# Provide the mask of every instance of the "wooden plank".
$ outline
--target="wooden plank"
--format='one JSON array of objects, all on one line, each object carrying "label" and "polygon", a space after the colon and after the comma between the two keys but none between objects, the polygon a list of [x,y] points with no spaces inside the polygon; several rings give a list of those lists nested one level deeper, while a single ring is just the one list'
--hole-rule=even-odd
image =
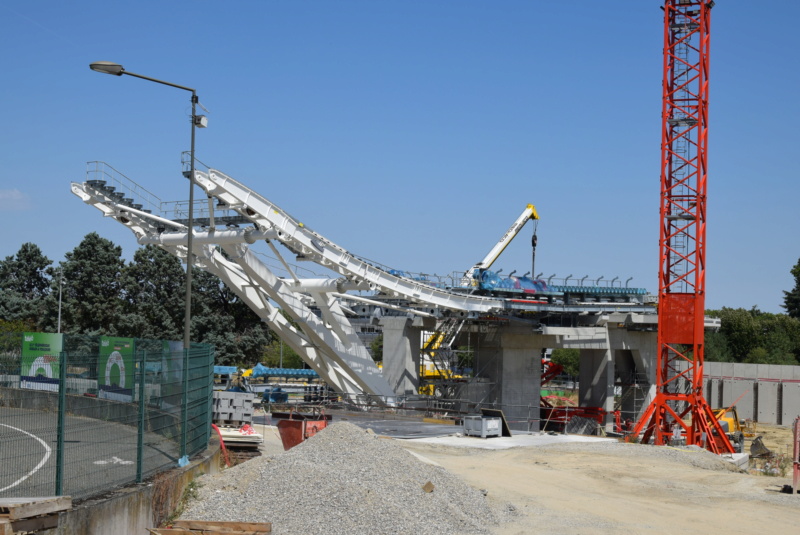
[{"label": "wooden plank", "polygon": [[271,523],[235,522],[201,521],[193,520],[176,520],[172,525],[176,528],[195,530],[217,533],[235,533],[239,534],[246,533],[271,533]]},{"label": "wooden plank", "polygon": [[37,532],[41,530],[59,527],[58,526],[58,521],[59,517],[57,513],[49,514],[49,515],[12,521],[11,525],[15,533]]},{"label": "wooden plank", "polygon": [[12,520],[16,520],[60,511],[70,509],[72,505],[71,497],[67,496],[58,496],[54,497],[30,498],[6,498],[0,499],[0,514]]},{"label": "wooden plank", "polygon": [[[271,528],[267,531],[262,530],[256,531],[247,530],[243,531],[233,530],[235,531],[220,531],[216,529],[192,529],[174,528],[148,528],[148,531],[153,535],[214,535],[218,534],[239,535],[267,535],[271,533]],[[3,535],[1,530],[0,535]]]}]

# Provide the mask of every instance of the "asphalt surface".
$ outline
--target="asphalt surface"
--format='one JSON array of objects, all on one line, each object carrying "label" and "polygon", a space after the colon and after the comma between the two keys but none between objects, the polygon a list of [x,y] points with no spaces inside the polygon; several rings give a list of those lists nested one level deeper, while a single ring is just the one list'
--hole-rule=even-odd
[{"label": "asphalt surface", "polygon": [[[462,431],[460,426],[424,422],[420,419],[388,418],[380,418],[368,413],[362,414],[329,412],[333,422],[340,421],[347,421],[364,429],[370,429],[377,435],[400,439],[406,439],[447,436]],[[277,421],[268,413],[264,415],[255,415],[252,420],[257,424],[276,425]]]},{"label": "asphalt surface", "polygon": [[[579,435],[552,434],[544,432],[536,432],[512,431],[512,436],[477,437],[465,435],[462,425],[431,423],[425,422],[420,418],[378,418],[371,414],[345,413],[341,414],[333,412],[332,422],[347,421],[364,429],[371,429],[376,435],[397,439],[404,439],[419,442],[457,447],[488,449],[505,449],[517,447],[533,447],[559,443],[573,442],[616,441],[616,439]],[[254,417],[254,423],[270,425],[274,425],[278,422],[268,414]]]},{"label": "asphalt surface", "polygon": [[[137,466],[137,427],[86,418],[65,416],[63,494],[79,499],[120,486],[135,482]],[[57,437],[57,413],[0,407],[0,498],[50,496],[56,495]],[[145,433],[142,464],[144,478],[163,467],[177,465],[178,449],[176,444],[155,433]]]}]

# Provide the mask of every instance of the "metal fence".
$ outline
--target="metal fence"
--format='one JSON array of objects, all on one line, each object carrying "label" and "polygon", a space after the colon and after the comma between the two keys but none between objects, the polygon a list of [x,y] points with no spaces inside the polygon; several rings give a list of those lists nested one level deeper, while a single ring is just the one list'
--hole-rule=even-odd
[{"label": "metal fence", "polygon": [[[64,337],[63,351],[43,358],[33,365],[8,342],[0,350],[0,498],[68,495],[75,499],[84,499],[124,485],[140,482],[159,471],[180,465],[207,446],[210,435],[214,354],[213,348],[205,344],[193,344],[189,352],[163,341],[132,340],[133,346],[123,358],[120,352],[100,351],[101,339],[97,337]],[[38,366],[44,366],[49,373],[42,373]]]}]

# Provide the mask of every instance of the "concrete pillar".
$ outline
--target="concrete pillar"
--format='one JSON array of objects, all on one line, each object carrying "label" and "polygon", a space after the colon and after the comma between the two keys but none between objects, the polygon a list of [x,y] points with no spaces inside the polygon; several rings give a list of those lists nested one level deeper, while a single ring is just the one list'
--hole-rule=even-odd
[{"label": "concrete pillar", "polygon": [[394,316],[383,316],[380,321],[383,331],[383,375],[392,387],[397,395],[414,395],[418,393],[420,360],[421,334],[422,328],[430,330],[435,328],[435,321],[431,319],[413,318]]},{"label": "concrete pillar", "polygon": [[[579,406],[600,407],[609,413],[614,410],[615,364],[612,351],[607,349],[580,349],[579,401]],[[613,425],[613,418],[608,414],[605,421],[606,426]]]},{"label": "concrete pillar", "polygon": [[476,361],[480,375],[487,378],[493,383],[486,406],[493,406],[502,410],[511,429],[525,431],[539,431],[539,409],[541,385],[541,358],[542,348],[553,347],[554,341],[549,337],[509,326],[499,328],[498,332],[489,336],[482,336],[476,348]]},{"label": "concrete pillar", "polygon": [[635,422],[637,419],[641,410],[646,391],[642,390],[649,385],[640,385],[636,367],[631,350],[615,350],[614,355],[615,367],[617,380],[616,383],[620,388],[620,397],[619,408],[621,412],[621,421],[629,419]]}]

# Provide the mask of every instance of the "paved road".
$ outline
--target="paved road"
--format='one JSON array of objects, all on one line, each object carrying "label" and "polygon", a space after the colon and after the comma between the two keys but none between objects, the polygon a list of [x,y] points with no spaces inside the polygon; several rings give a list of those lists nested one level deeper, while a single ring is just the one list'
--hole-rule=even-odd
[{"label": "paved road", "polygon": [[[420,419],[397,419],[379,418],[372,414],[342,413],[331,411],[332,422],[347,421],[364,429],[372,429],[376,434],[393,438],[404,439],[445,436],[460,432],[463,429],[459,426],[424,422]],[[261,415],[253,416],[254,423],[260,424],[275,425],[277,421],[268,416]]]},{"label": "paved road", "polygon": [[[77,499],[136,481],[137,427],[85,418],[66,416],[65,421],[64,475],[63,492]],[[0,407],[0,498],[43,496],[55,495],[57,422],[57,413]],[[145,477],[165,465],[176,465],[178,456],[178,445],[157,434],[147,433],[144,440],[143,472]]]}]

